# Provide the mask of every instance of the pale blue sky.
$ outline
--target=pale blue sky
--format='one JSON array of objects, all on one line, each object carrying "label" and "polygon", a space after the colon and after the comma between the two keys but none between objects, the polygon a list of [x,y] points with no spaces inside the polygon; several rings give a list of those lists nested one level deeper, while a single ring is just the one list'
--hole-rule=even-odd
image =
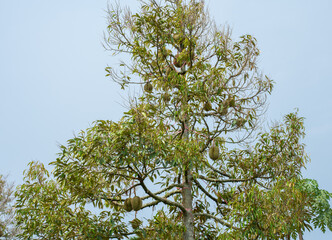
[{"label": "pale blue sky", "polygon": [[[124,110],[122,97],[126,97],[120,87],[106,78],[104,68],[116,61],[102,47],[103,32],[106,28],[106,0],[0,0],[0,129],[1,173],[10,175],[9,179],[18,183],[22,183],[22,173],[30,160],[37,160],[47,164],[55,159],[59,143],[63,144],[77,132],[90,126],[93,121],[99,119],[119,120]],[[332,192],[331,170],[332,166],[330,150],[331,145],[332,127],[330,123],[332,118],[332,102],[330,93],[332,88],[331,65],[332,48],[330,43],[332,38],[332,0],[276,0],[272,1],[260,0],[208,0],[211,15],[221,25],[227,22],[232,28],[235,41],[241,34],[250,34],[256,37],[262,53],[259,62],[261,69],[277,83],[269,101],[270,105],[266,117],[268,121],[281,120],[284,115],[299,107],[299,114],[305,117],[307,151],[312,159],[303,175],[317,180],[322,188]],[[323,234],[318,231],[305,234],[305,240],[324,239],[332,239],[332,233]],[[121,3],[136,7],[137,1],[127,0]]]}]

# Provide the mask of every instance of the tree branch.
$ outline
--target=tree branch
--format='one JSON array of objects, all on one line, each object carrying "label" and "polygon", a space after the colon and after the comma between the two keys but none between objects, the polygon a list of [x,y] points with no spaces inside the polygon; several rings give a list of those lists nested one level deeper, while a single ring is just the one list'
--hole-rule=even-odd
[{"label": "tree branch", "polygon": [[194,216],[203,216],[209,218],[211,218],[215,220],[221,224],[225,226],[236,230],[240,230],[240,228],[235,227],[219,218],[217,218],[217,217],[210,214],[204,213],[194,213]]},{"label": "tree branch", "polygon": [[[153,193],[153,194],[157,195],[169,190],[175,187],[182,188],[183,186],[183,184],[173,184],[157,192]],[[147,195],[149,196],[142,197],[142,200],[150,198],[152,196]]]},{"label": "tree branch", "polygon": [[[156,205],[162,201],[157,200],[152,202],[151,202],[143,205],[141,209],[148,207],[150,207]],[[165,197],[163,198],[167,198],[171,196],[182,192],[181,190],[175,190],[171,192],[169,192],[163,196]]]},{"label": "tree branch", "polygon": [[199,174],[198,178],[201,179],[211,182],[223,183],[234,182],[244,182],[252,180],[256,178],[257,177],[253,177],[245,179],[222,179],[224,180],[210,178],[200,175]]},{"label": "tree branch", "polygon": [[[217,198],[213,197],[210,193],[205,190],[203,186],[199,183],[197,179],[194,179],[194,181],[198,188],[204,193],[211,199],[217,203],[217,204],[219,203]],[[221,203],[226,204],[228,204],[224,201]]]},{"label": "tree branch", "polygon": [[213,167],[208,161],[204,161],[205,164],[211,169],[215,172],[219,173],[221,175],[226,177],[231,178],[231,176],[227,174],[226,173],[219,170]]},{"label": "tree branch", "polygon": [[155,199],[168,205],[174,206],[179,208],[184,212],[186,212],[186,209],[180,204],[176,202],[171,201],[165,198],[160,197],[157,195],[153,193],[149,190],[145,184],[143,179],[141,178],[139,178],[140,183],[144,191],[151,197]]}]

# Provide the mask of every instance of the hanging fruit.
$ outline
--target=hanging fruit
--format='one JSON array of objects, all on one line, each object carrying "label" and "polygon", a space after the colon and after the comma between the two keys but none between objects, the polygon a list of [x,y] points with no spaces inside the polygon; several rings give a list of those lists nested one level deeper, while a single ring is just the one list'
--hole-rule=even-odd
[{"label": "hanging fruit", "polygon": [[229,99],[229,106],[231,107],[235,107],[236,105],[235,98],[233,97]]},{"label": "hanging fruit", "polygon": [[165,102],[169,102],[171,98],[171,97],[169,93],[164,93],[162,96],[163,101]]},{"label": "hanging fruit", "polygon": [[209,157],[213,160],[217,160],[219,157],[219,149],[215,144],[215,142],[213,142],[212,145],[209,150]]},{"label": "hanging fruit", "polygon": [[142,223],[142,221],[136,218],[131,221],[130,222],[133,229],[138,229]]},{"label": "hanging fruit", "polygon": [[128,212],[132,211],[132,202],[131,204],[132,199],[131,198],[127,198],[129,199],[126,199],[124,203],[123,208]]},{"label": "hanging fruit", "polygon": [[149,82],[147,82],[144,86],[144,90],[149,93],[151,93],[153,89],[153,87],[151,83]]},{"label": "hanging fruit", "polygon": [[204,110],[207,111],[211,111],[212,109],[212,105],[208,100],[204,105]]},{"label": "hanging fruit", "polygon": [[236,126],[239,127],[243,127],[243,126],[246,122],[246,120],[242,118],[240,118],[236,120]]},{"label": "hanging fruit", "polygon": [[140,210],[142,206],[142,199],[140,197],[136,196],[132,198],[131,201],[131,205],[133,210],[136,211]]}]

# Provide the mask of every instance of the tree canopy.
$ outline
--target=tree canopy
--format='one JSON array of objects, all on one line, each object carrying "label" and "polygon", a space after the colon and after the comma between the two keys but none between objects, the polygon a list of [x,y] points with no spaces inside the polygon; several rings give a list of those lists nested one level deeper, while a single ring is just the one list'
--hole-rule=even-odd
[{"label": "tree canopy", "polygon": [[[209,16],[203,1],[186,0],[141,1],[141,11],[135,14],[119,5],[111,6],[108,10],[109,21],[105,39],[105,47],[113,53],[131,57],[120,63],[120,68],[106,67],[107,74],[124,89],[134,84],[143,90],[138,96],[130,100],[129,109],[119,121],[99,120],[63,145],[57,159],[50,164],[54,166],[52,178],[42,164],[32,162],[25,174],[25,182],[17,191],[17,220],[23,231],[20,236],[25,239],[121,239],[125,238],[136,239],[287,239],[301,237],[305,229],[311,230],[315,227],[332,230],[332,211],[329,204],[331,194],[318,188],[317,181],[302,178],[301,171],[309,159],[302,141],[305,134],[303,120],[296,112],[287,114],[282,122],[273,126],[266,132],[261,129],[261,117],[266,109],[266,100],[273,88],[273,81],[259,70],[256,60],[260,52],[255,38],[250,35],[242,35],[238,41],[233,41],[227,27],[220,29]],[[149,208],[157,206],[158,210],[152,219],[136,217]],[[88,203],[100,209],[100,214],[94,214],[86,208]],[[130,221],[128,216],[130,211],[135,211],[135,218]]]}]

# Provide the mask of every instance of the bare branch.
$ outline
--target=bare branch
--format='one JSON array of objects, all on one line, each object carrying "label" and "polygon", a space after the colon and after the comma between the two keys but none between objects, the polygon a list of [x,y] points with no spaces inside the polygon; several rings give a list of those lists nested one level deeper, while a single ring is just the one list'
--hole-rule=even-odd
[{"label": "bare branch", "polygon": [[[176,194],[179,194],[183,191],[179,190],[175,190],[170,192],[169,192],[164,195],[164,198],[167,198]],[[150,207],[156,205],[162,201],[157,200],[152,202],[151,202],[143,205],[141,209],[148,207]]]},{"label": "bare branch", "polygon": [[160,197],[157,195],[151,192],[147,187],[144,182],[144,180],[140,179],[139,178],[140,182],[140,183],[143,189],[148,195],[156,200],[157,200],[164,203],[168,205],[174,206],[179,208],[184,212],[186,212],[186,209],[183,207],[184,206],[176,202],[171,201],[165,198]]}]

